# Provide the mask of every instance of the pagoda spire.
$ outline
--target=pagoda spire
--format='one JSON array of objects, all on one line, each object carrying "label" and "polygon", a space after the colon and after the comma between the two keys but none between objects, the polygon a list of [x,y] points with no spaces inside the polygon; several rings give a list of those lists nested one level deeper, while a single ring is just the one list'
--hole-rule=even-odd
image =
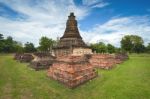
[{"label": "pagoda spire", "polygon": [[66,24],[66,28],[64,34],[61,38],[81,38],[78,28],[77,24],[77,20],[76,20],[73,12],[72,11],[68,17],[67,23]]},{"label": "pagoda spire", "polygon": [[85,53],[83,54],[88,53],[86,54],[92,53],[91,49],[89,49],[89,48],[82,39],[82,37],[80,35],[77,24],[77,19],[76,21],[74,13],[70,13],[70,16],[69,14],[68,19],[66,24],[66,28],[64,34],[60,39],[57,44],[57,46],[53,47],[54,51],[54,52],[56,56],[67,55],[75,53],[77,54],[80,53]]}]

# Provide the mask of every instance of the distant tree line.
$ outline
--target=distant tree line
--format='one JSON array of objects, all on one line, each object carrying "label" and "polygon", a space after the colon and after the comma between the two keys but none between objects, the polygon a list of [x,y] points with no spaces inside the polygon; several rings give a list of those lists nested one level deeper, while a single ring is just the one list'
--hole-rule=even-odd
[{"label": "distant tree line", "polygon": [[56,44],[56,41],[46,37],[41,37],[39,44],[38,48],[37,46],[36,48],[33,43],[29,42],[26,42],[24,45],[20,42],[13,40],[14,39],[10,36],[9,36],[6,38],[4,38],[3,34],[0,34],[0,53],[25,53],[23,52],[29,53],[39,51],[45,52],[49,52],[51,50],[53,45]]},{"label": "distant tree line", "polygon": [[116,49],[113,45],[109,44],[106,45],[105,43],[101,42],[93,44],[90,45],[90,47],[91,47],[93,52],[100,53],[115,53],[117,48]]},{"label": "distant tree line", "polygon": [[28,43],[30,42],[25,43],[23,47],[22,43],[18,42],[14,40],[13,39],[11,36],[9,36],[5,39],[1,33],[0,35],[0,52],[3,53],[12,53],[17,52],[21,53],[24,52],[35,52],[36,50],[36,48],[35,48],[33,43]]},{"label": "distant tree line", "polygon": [[150,53],[150,44],[149,42],[147,46],[144,45],[144,41],[143,41],[142,37],[135,35],[127,35],[123,37],[120,42],[121,46],[121,48],[118,48],[110,44],[108,44],[106,45],[105,43],[101,42],[93,44],[91,44],[91,46],[92,50],[98,53],[114,53],[121,52],[136,53]]},{"label": "distant tree line", "polygon": [[[94,43],[95,44],[90,44],[90,48],[91,48],[93,52],[100,53],[115,53],[120,52],[137,53],[150,53],[150,43],[146,46],[145,47],[144,42],[142,38],[142,37],[135,35],[125,35],[120,42],[121,46],[122,47],[118,48],[111,44],[106,44],[102,42]],[[50,38],[46,37],[41,37],[39,42],[39,46],[37,47],[35,47],[33,43],[29,42],[26,42],[23,46],[23,44],[17,41],[13,40],[14,39],[10,36],[9,35],[6,39],[1,33],[0,35],[0,53],[22,53],[24,52],[29,53],[39,51],[45,52],[49,52],[51,51],[53,46],[57,44],[57,41],[54,40]]]}]

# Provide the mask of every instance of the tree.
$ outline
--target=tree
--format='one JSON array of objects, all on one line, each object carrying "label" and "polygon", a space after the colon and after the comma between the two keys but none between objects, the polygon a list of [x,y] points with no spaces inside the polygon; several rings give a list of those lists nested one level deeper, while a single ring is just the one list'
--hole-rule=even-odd
[{"label": "tree", "polygon": [[52,48],[55,42],[55,41],[46,37],[41,37],[39,44],[40,45],[39,48],[41,51],[50,51]]},{"label": "tree", "polygon": [[144,44],[144,43],[143,39],[139,36],[135,35],[127,35],[123,37],[121,41],[121,48],[124,50],[128,52],[132,52],[139,53],[144,52],[145,48],[143,44]]},{"label": "tree", "polygon": [[109,44],[107,44],[107,49],[108,53],[115,53],[115,47],[113,45]]},{"label": "tree", "polygon": [[127,35],[123,37],[121,41],[121,48],[126,51],[129,52],[131,52],[132,48],[132,42],[130,38],[130,35]]},{"label": "tree", "polygon": [[150,44],[149,42],[146,48],[146,52],[150,53]]},{"label": "tree", "polygon": [[99,42],[98,45],[98,51],[99,53],[103,53],[107,52],[107,48],[105,44],[103,42]]},{"label": "tree", "polygon": [[4,39],[3,34],[0,34],[0,40],[3,40]]},{"label": "tree", "polygon": [[16,53],[23,53],[24,51],[24,49],[22,43],[15,41],[14,44],[14,49]]},{"label": "tree", "polygon": [[93,52],[98,52],[97,49],[97,44],[91,44],[90,46]]},{"label": "tree", "polygon": [[2,34],[0,34],[0,52],[2,52],[4,45],[4,39]]},{"label": "tree", "polygon": [[90,47],[92,48],[92,51],[96,51],[98,53],[105,53],[107,51],[107,47],[106,46],[103,42],[98,42],[100,43],[93,44],[92,43]]},{"label": "tree", "polygon": [[10,36],[9,35],[6,39],[5,41],[4,39],[4,41],[3,45],[4,43],[3,48],[3,52],[10,53],[15,51],[14,48],[13,44],[14,44],[13,38]]},{"label": "tree", "polygon": [[22,44],[16,41],[15,42],[11,36],[8,36],[5,40],[2,34],[0,34],[0,52],[8,53],[17,52],[23,52],[23,48]]},{"label": "tree", "polygon": [[122,52],[121,48],[117,48],[116,46],[115,51],[115,53],[121,53]]},{"label": "tree", "polygon": [[36,49],[33,44],[34,43],[30,43],[28,42],[26,43],[25,44],[24,51],[28,53],[33,52],[37,51],[36,50]]},{"label": "tree", "polygon": [[137,44],[136,46],[135,44],[132,51],[136,53],[140,53],[145,52],[145,46],[142,44]]},{"label": "tree", "polygon": [[139,53],[144,52],[145,48],[144,44],[143,46],[144,42],[142,38],[142,37],[135,35],[131,35],[131,39],[132,43],[133,47],[132,45],[133,49],[132,47],[132,52],[134,52]]},{"label": "tree", "polygon": [[24,52],[24,48],[27,53],[28,52],[32,52],[36,51],[36,50],[33,44],[31,43],[27,43],[26,42],[25,47],[23,47],[21,43],[14,40],[13,39],[11,36],[8,36],[5,40],[2,34],[0,34],[0,52],[7,53],[14,53],[15,52],[20,53]]}]

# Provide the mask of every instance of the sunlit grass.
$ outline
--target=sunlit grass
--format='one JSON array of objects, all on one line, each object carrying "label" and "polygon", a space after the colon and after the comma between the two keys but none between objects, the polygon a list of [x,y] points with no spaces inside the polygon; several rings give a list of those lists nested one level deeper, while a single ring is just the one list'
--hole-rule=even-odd
[{"label": "sunlit grass", "polygon": [[98,70],[99,74],[97,78],[90,81],[72,90],[59,83],[58,82],[48,78],[46,75],[46,71],[35,71],[28,67],[26,66],[29,64],[24,63],[20,63],[12,59],[12,55],[8,55],[2,54],[4,55],[0,55],[0,99],[150,99],[150,55],[144,54],[140,55],[134,54],[131,55],[129,60],[128,60],[122,64],[118,65],[114,68],[110,70]]}]

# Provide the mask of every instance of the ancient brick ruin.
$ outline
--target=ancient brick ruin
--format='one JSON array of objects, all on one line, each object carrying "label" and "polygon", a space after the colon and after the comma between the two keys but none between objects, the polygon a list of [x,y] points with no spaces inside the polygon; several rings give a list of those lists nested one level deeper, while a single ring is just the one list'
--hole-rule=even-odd
[{"label": "ancient brick ruin", "polygon": [[80,35],[77,24],[77,20],[75,18],[74,13],[70,13],[70,16],[69,14],[68,19],[66,23],[66,28],[64,34],[60,39],[57,45],[58,46],[53,47],[53,51],[56,57],[57,56],[70,55],[70,54],[79,55],[88,54],[92,54],[92,50],[88,47],[82,39],[82,37]]},{"label": "ancient brick ruin", "polygon": [[52,65],[55,60],[55,57],[53,56],[49,53],[43,53],[40,52],[36,53],[17,53],[14,55],[14,59],[19,61],[20,62],[26,62],[31,64],[28,66],[36,70],[47,69]]},{"label": "ancient brick ruin", "polygon": [[57,57],[55,61],[51,67],[49,69],[47,75],[50,77],[63,83],[69,87],[72,88],[77,86],[97,76],[97,74],[94,68],[85,57],[82,56],[85,54],[92,54],[92,50],[85,44],[81,37],[77,26],[77,22],[75,18],[74,13],[70,13],[70,14],[68,17],[67,23],[66,24],[66,28],[64,34],[60,39],[57,45],[53,49],[55,56]]},{"label": "ancient brick ruin", "polygon": [[73,88],[89,80],[94,78],[98,75],[93,66],[82,56],[65,56],[61,57],[58,57],[51,67],[49,69],[47,75],[52,78],[59,81],[60,82],[64,84],[70,88]]},{"label": "ancient brick ruin", "polygon": [[122,62],[124,60],[123,58],[124,56],[119,54],[119,55],[103,54],[92,54],[91,49],[86,45],[82,39],[82,38],[79,33],[77,25],[77,22],[73,13],[71,13],[69,17],[68,15],[68,19],[66,25],[66,29],[63,36],[60,39],[57,46],[53,48],[55,54],[57,58],[56,59],[52,66],[49,69],[47,74],[48,76],[49,77],[59,81],[60,82],[64,83],[67,86],[71,88],[73,88],[95,77],[98,75],[96,71],[95,72],[95,68],[98,68],[109,69],[113,67],[118,63]]},{"label": "ancient brick ruin", "polygon": [[22,55],[24,54],[22,53],[15,53],[14,56],[15,61],[16,60],[20,60]]},{"label": "ancient brick ruin", "polygon": [[17,53],[14,55],[14,59],[19,61],[22,62],[31,62],[34,58],[31,53]]},{"label": "ancient brick ruin", "polygon": [[116,63],[119,64],[128,59],[130,58],[128,57],[127,53],[116,53],[115,56]]},{"label": "ancient brick ruin", "polygon": [[89,60],[92,65],[97,68],[108,69],[112,68],[116,63],[115,57],[113,55],[107,54],[95,54],[91,55],[91,58]]},{"label": "ancient brick ruin", "polygon": [[66,25],[66,28],[64,34],[60,39],[57,45],[57,46],[54,47],[52,52],[54,52],[55,57],[53,56],[49,53],[36,53],[28,54],[30,53],[16,54],[14,58],[14,59],[18,60],[21,62],[30,62],[30,67],[35,69],[36,70],[44,69],[48,69],[47,74],[47,76],[64,84],[70,88],[73,88],[83,83],[96,77],[97,77],[98,73],[96,72],[95,68],[109,69],[113,68],[116,64],[122,63],[124,61],[128,59],[128,55],[124,53],[112,54],[93,54],[91,49],[85,44],[81,37],[77,26],[77,22],[73,13],[70,13],[70,17],[69,15],[68,18]]},{"label": "ancient brick ruin", "polygon": [[34,53],[33,56],[34,58],[31,62],[29,66],[32,68],[36,69],[34,70],[48,69],[53,63],[55,59],[56,58],[49,53]]},{"label": "ancient brick ruin", "polygon": [[124,53],[120,53],[116,54],[115,55],[113,54],[94,54],[90,55],[89,60],[89,61],[92,65],[93,66],[97,68],[108,69],[110,69],[114,67],[115,66],[117,65],[115,64],[119,64],[123,62],[128,59],[128,55]]}]

